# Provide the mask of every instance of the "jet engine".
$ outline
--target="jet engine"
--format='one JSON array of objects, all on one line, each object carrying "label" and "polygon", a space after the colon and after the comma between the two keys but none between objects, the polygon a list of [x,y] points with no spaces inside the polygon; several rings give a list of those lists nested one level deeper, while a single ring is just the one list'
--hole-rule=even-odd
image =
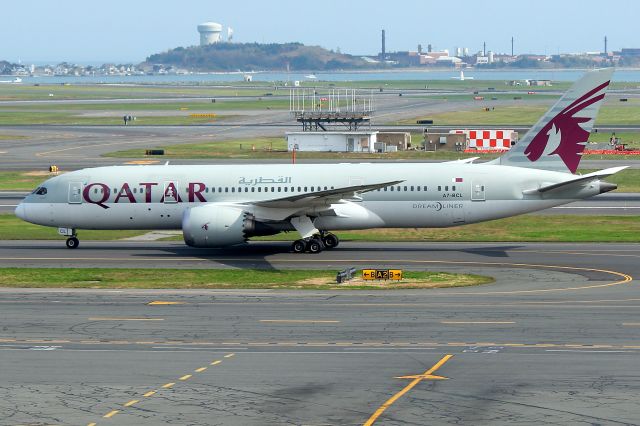
[{"label": "jet engine", "polygon": [[182,221],[183,238],[186,244],[193,247],[208,248],[231,246],[245,243],[255,227],[253,216],[238,207],[226,205],[218,205],[214,203],[187,209],[184,213]]}]

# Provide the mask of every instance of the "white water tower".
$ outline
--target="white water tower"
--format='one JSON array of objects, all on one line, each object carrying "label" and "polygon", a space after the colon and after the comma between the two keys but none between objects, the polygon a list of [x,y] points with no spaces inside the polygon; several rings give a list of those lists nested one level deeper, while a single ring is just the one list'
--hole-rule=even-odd
[{"label": "white water tower", "polygon": [[203,46],[216,43],[220,41],[222,29],[222,25],[214,22],[207,22],[201,24],[197,26],[198,31],[200,34],[200,45]]}]

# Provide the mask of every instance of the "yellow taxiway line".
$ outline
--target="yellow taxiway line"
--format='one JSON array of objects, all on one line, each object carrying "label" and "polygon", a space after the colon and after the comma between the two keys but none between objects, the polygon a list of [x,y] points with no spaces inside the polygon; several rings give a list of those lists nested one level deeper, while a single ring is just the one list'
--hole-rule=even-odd
[{"label": "yellow taxiway line", "polygon": [[363,426],[371,426],[384,412],[387,409],[400,398],[423,380],[444,380],[447,378],[440,376],[435,376],[432,374],[436,371],[450,359],[454,356],[448,353],[432,367],[424,373],[420,375],[403,376],[397,378],[408,378],[413,379],[408,385],[394,395],[378,408],[364,424]]}]

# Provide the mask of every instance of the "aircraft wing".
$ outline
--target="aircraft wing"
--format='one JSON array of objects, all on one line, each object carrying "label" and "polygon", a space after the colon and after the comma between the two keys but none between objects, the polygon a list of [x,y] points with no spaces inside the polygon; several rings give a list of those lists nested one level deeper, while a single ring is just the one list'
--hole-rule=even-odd
[{"label": "aircraft wing", "polygon": [[364,185],[358,185],[319,191],[310,192],[279,198],[254,202],[250,203],[258,207],[285,209],[290,209],[311,208],[321,206],[326,206],[344,199],[356,198],[359,194],[398,184],[404,181],[402,180],[393,181]]}]

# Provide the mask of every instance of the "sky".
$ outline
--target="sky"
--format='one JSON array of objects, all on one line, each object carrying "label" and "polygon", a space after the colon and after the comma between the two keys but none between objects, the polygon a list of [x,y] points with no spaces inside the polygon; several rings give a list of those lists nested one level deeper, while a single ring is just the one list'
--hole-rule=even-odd
[{"label": "sky", "polygon": [[603,37],[608,36],[610,50],[618,50],[623,47],[640,47],[640,31],[635,30],[640,13],[640,0],[611,0],[596,2],[581,0],[465,0],[441,1],[398,0],[390,1],[368,0],[326,0],[318,1],[264,0],[222,1],[207,0],[157,1],[141,0],[111,0],[98,2],[71,0],[32,0],[28,2],[6,2],[0,11],[0,60],[27,63],[55,63],[63,61],[87,64],[142,62],[149,55],[177,47],[197,45],[200,39],[195,27],[201,22],[212,21],[234,29],[234,41],[267,43],[300,42],[359,55],[374,55],[380,51],[380,30],[385,28],[387,51],[417,50],[418,44],[431,44],[436,50],[467,46],[472,53],[481,50],[484,41],[488,51],[509,53],[511,36],[515,39],[515,53],[567,53],[603,50]]}]

